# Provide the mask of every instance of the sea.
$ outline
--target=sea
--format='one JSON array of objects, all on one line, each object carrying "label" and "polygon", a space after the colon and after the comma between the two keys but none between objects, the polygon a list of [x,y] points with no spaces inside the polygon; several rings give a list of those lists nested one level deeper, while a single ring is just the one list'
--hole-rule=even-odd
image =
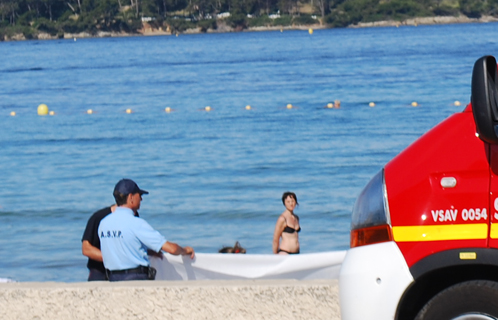
[{"label": "sea", "polygon": [[[88,219],[93,212],[114,202],[112,194],[115,183],[124,177],[132,179],[150,193],[143,198],[139,214],[170,241],[191,246],[199,253],[217,253],[219,249],[239,241],[249,254],[272,254],[272,239],[276,220],[284,210],[281,198],[284,191],[295,191],[299,204],[295,212],[300,218],[302,230],[299,236],[302,254],[348,249],[351,211],[356,198],[368,181],[391,159],[432,127],[454,113],[461,112],[470,101],[471,77],[474,62],[483,55],[498,54],[498,23],[468,24],[341,29],[195,34],[172,36],[73,39],[38,41],[0,42],[0,277],[22,282],[35,281],[79,282],[87,279],[86,259],[81,252],[81,238]],[[39,116],[36,109],[44,103],[54,115]],[[327,108],[337,100],[341,108]]]}]

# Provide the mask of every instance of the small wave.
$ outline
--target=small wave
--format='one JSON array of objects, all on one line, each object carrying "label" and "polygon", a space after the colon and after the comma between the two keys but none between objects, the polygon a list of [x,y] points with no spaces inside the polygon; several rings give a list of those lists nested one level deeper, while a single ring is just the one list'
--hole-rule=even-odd
[{"label": "small wave", "polygon": [[18,214],[19,213],[7,211],[0,211],[0,217],[4,217],[17,216]]},{"label": "small wave", "polygon": [[81,210],[76,210],[73,208],[59,208],[57,209],[30,210],[10,211],[0,211],[0,218],[17,217],[15,218],[26,217],[49,218],[66,217],[68,214],[68,212],[71,212],[71,216],[76,217],[83,217],[88,216],[89,212]]},{"label": "small wave", "polygon": [[44,68],[38,67],[34,67],[30,68],[19,68],[9,69],[3,70],[3,72],[10,73],[24,72],[35,71],[40,71],[44,70]]},{"label": "small wave", "polygon": [[[102,65],[69,66],[59,69],[62,70],[98,70],[113,69],[153,67],[154,68],[169,66],[183,66],[206,65],[235,65],[240,64],[244,65],[248,63],[284,63],[293,60],[292,56],[284,58],[280,57],[270,57],[268,58],[246,59],[217,60],[179,61],[154,61],[142,62],[127,64],[126,63],[109,65],[110,64]],[[32,71],[32,69],[10,69],[14,71],[7,70],[7,72]],[[44,69],[40,68],[38,69],[42,70]],[[31,68],[36,69],[38,68]]]},{"label": "small wave", "polygon": [[103,138],[97,137],[99,138],[62,138],[58,139],[54,138],[44,139],[34,139],[19,141],[6,141],[2,142],[4,147],[15,146],[19,147],[20,146],[40,146],[41,143],[52,144],[67,144],[74,145],[72,144],[94,145],[99,144],[114,143],[127,140],[122,137],[113,137]]}]

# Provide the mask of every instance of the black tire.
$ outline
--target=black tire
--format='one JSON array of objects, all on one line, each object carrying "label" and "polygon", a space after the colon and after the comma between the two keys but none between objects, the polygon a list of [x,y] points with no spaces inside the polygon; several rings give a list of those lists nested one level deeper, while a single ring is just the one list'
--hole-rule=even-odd
[{"label": "black tire", "polygon": [[432,298],[420,311],[414,320],[449,320],[456,319],[460,320],[483,319],[498,319],[498,282],[479,280],[474,280],[461,283],[452,286],[442,291]]}]

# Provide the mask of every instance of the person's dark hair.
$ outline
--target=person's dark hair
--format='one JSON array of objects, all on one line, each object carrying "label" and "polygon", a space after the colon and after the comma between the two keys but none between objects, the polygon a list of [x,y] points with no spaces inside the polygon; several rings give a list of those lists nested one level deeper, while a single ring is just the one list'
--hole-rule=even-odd
[{"label": "person's dark hair", "polygon": [[290,196],[296,201],[296,205],[299,205],[296,194],[292,192],[291,192],[287,191],[289,192],[284,192],[282,196],[282,202],[285,206],[285,199],[289,196]]},{"label": "person's dark hair", "polygon": [[115,201],[118,206],[122,206],[122,205],[126,204],[128,195],[125,195],[116,190],[113,193],[113,195],[115,199]]},{"label": "person's dark hair", "polygon": [[235,254],[239,253],[244,254],[246,253],[246,249],[245,249],[240,245],[238,241],[237,241],[234,246],[235,247],[224,247],[217,252],[222,253],[235,253]]}]

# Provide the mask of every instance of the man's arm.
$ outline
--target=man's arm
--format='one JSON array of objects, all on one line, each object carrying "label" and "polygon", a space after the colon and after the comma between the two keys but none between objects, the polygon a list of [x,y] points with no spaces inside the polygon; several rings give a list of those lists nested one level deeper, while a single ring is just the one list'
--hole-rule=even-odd
[{"label": "man's arm", "polygon": [[103,260],[101,252],[98,247],[94,247],[91,243],[98,240],[98,229],[100,221],[112,212],[114,212],[117,206],[114,203],[114,205],[99,210],[93,214],[88,221],[82,238],[82,254],[93,260],[102,262]]},{"label": "man's arm", "polygon": [[103,260],[101,251],[97,248],[91,245],[89,241],[83,239],[82,244],[82,254],[93,260],[102,262]]},{"label": "man's arm", "polygon": [[194,249],[188,246],[184,247],[179,246],[178,244],[167,241],[166,241],[162,247],[161,249],[164,251],[174,255],[190,255],[190,258],[193,259],[195,255],[194,250]]}]

